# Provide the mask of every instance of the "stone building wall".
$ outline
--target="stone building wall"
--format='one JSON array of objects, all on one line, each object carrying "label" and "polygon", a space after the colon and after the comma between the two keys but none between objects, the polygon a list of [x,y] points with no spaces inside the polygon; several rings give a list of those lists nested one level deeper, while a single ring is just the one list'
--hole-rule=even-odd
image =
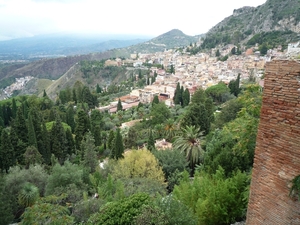
[{"label": "stone building wall", "polygon": [[291,181],[295,176],[300,174],[300,61],[275,60],[266,64],[263,100],[258,131],[250,192],[250,197],[248,207],[246,225],[292,225],[300,224],[300,203],[296,198],[292,199],[289,195],[291,185]]}]

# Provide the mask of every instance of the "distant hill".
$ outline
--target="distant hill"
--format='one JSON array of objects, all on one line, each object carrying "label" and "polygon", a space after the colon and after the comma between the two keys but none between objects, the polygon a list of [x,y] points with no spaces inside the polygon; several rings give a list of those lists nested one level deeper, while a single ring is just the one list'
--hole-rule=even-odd
[{"label": "distant hill", "polygon": [[51,58],[64,56],[79,55],[92,53],[101,52],[116,48],[121,48],[147,41],[151,38],[147,37],[143,37],[124,35],[107,35],[93,36],[62,34],[58,34],[56,35],[45,35],[37,36],[26,38],[15,39],[6,41],[0,41],[0,60],[15,59],[21,59],[34,60],[44,58]]},{"label": "distant hill", "polygon": [[193,36],[189,36],[185,34],[181,31],[177,29],[173,29],[163,34],[148,41],[128,47],[127,48],[119,49],[120,54],[127,54],[135,52],[140,53],[158,52],[163,51],[166,49],[171,49],[179,47],[184,47],[196,42],[200,39],[202,35]]},{"label": "distant hill", "polygon": [[206,38],[203,43],[202,47],[207,48],[212,48],[219,44],[232,44],[247,43],[251,38],[257,34],[265,35],[269,33],[272,33],[269,38],[281,38],[280,42],[284,41],[283,45],[291,41],[299,40],[300,26],[300,0],[268,0],[266,3],[257,7],[244,7],[234,10],[232,15],[226,18],[216,25],[206,34]]}]

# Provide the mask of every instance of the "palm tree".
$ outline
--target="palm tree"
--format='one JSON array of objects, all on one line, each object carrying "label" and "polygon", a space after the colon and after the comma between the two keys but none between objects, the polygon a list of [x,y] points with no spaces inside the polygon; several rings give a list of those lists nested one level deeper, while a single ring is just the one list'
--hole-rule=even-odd
[{"label": "palm tree", "polygon": [[180,151],[184,153],[191,169],[193,170],[196,164],[200,163],[203,157],[204,150],[202,149],[201,144],[201,137],[204,131],[200,132],[200,128],[198,128],[194,126],[186,126],[185,128],[181,128],[181,132],[180,133],[176,138],[173,144],[173,148]]},{"label": "palm tree", "polygon": [[25,183],[18,196],[18,198],[19,204],[25,207],[31,206],[38,200],[39,196],[39,192],[38,188],[34,185],[30,183],[26,182],[28,183]]}]

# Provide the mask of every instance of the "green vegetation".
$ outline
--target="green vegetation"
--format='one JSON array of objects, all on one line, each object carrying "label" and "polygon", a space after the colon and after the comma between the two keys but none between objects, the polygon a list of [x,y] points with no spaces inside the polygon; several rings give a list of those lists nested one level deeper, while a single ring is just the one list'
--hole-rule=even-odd
[{"label": "green vegetation", "polygon": [[[63,220],[65,224],[181,224],[228,224],[245,218],[250,173],[253,161],[255,141],[258,124],[261,100],[261,93],[259,87],[254,85],[242,86],[238,78],[227,87],[223,82],[204,90],[199,88],[190,99],[189,91],[178,84],[174,98],[179,103],[170,109],[156,97],[152,103],[141,104],[128,110],[121,110],[111,114],[94,109],[95,99],[117,100],[114,95],[121,95],[127,83],[122,87],[113,84],[106,88],[99,87],[92,91],[80,82],[60,91],[54,103],[45,92],[43,97],[31,96],[21,96],[0,102],[0,164],[1,168],[0,189],[5,195],[0,195],[0,200],[7,206],[0,217],[6,224],[18,221],[22,224],[32,224],[34,219],[38,217],[42,224],[48,219],[49,223],[56,224]],[[132,74],[139,75],[143,81],[146,71],[138,70]],[[129,128],[120,128],[121,123],[132,121]],[[138,81],[130,80],[131,84],[138,85]],[[194,176],[193,181],[188,178]],[[88,76],[93,76],[91,71]]]}]

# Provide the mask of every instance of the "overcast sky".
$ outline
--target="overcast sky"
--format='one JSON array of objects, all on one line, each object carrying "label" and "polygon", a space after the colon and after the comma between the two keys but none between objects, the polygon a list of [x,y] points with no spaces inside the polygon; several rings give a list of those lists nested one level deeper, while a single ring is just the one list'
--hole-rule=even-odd
[{"label": "overcast sky", "polygon": [[244,6],[257,6],[266,2],[266,0],[188,0],[181,1],[157,0],[146,1],[142,0],[47,0],[0,0],[0,40],[22,37],[26,37],[48,33],[68,32],[79,33],[134,34],[145,35],[154,37],[164,33],[172,29],[179,29],[188,35],[195,35],[205,33],[212,27],[226,17],[231,15],[234,9]]}]

